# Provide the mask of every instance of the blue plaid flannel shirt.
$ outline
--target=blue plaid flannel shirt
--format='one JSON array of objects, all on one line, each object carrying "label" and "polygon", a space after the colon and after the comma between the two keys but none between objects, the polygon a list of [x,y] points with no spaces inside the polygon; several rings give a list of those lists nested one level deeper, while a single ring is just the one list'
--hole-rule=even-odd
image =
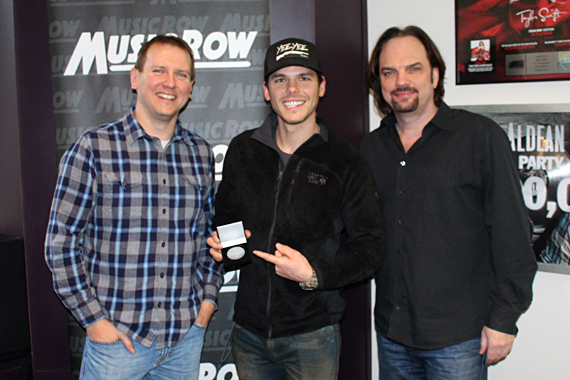
[{"label": "blue plaid flannel shirt", "polygon": [[114,323],[117,328],[134,340],[149,348],[157,338],[157,349],[174,346],[182,339],[196,318],[202,301],[209,300],[217,305],[218,292],[223,280],[220,265],[214,262],[209,254],[206,239],[211,233],[213,211],[214,159],[211,148],[203,139],[182,128],[179,121],[169,144],[163,149],[160,140],[147,135],[133,115],[134,106],[122,119],[86,132],[63,156],[52,206],[46,240],[46,261],[53,274],[55,292],[84,328],[104,317]]}]

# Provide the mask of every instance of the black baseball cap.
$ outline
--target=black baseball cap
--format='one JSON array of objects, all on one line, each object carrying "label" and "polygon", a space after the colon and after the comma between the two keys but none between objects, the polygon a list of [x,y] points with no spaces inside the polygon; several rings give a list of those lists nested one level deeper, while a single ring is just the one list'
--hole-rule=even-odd
[{"label": "black baseball cap", "polygon": [[322,75],[319,56],[316,46],[312,42],[297,38],[289,38],[277,42],[269,47],[266,54],[264,70],[264,77],[266,80],[268,76],[279,69],[290,66],[301,66],[309,68]]}]

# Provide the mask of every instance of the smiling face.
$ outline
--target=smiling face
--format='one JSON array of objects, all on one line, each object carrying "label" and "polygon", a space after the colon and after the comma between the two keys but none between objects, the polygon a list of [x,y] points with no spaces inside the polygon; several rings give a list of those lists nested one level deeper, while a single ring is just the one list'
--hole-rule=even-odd
[{"label": "smiling face", "polygon": [[295,125],[302,124],[306,122],[312,123],[316,123],[316,111],[320,97],[324,96],[326,85],[324,77],[319,85],[318,75],[314,70],[300,66],[287,66],[269,75],[266,82],[264,82],[264,91],[265,99],[271,102],[271,106],[278,116],[280,125],[284,123],[290,125]]},{"label": "smiling face", "polygon": [[170,138],[174,130],[175,123],[181,109],[186,105],[190,98],[194,81],[190,79],[191,59],[188,53],[179,47],[163,44],[154,44],[148,50],[143,70],[131,69],[131,88],[137,91],[137,99],[135,111],[135,116],[143,128],[151,135],[166,140]]},{"label": "smiling face", "polygon": [[430,65],[425,48],[417,38],[409,36],[393,38],[387,42],[383,48],[379,58],[379,68],[382,92],[384,99],[392,108],[396,114],[416,112],[420,114],[433,112],[436,107],[434,101],[434,91],[439,79],[439,71]]}]

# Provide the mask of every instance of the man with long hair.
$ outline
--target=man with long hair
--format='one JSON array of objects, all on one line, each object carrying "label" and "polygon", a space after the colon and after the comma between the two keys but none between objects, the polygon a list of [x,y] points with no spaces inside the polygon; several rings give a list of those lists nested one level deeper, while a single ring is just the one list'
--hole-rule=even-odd
[{"label": "man with long hair", "polygon": [[485,117],[450,107],[443,101],[445,64],[436,46],[426,33],[418,27],[410,26],[403,29],[390,28],[378,40],[367,70],[367,82],[379,110],[385,115],[380,126],[363,141],[362,149],[372,168],[386,221],[387,255],[383,266],[376,276],[377,289],[375,315],[381,379],[450,379],[477,380],[486,379],[487,366],[505,358],[510,351],[517,331],[515,322],[531,303],[533,280],[537,266],[530,244],[528,215],[524,206],[518,176],[506,134],[497,124]]}]

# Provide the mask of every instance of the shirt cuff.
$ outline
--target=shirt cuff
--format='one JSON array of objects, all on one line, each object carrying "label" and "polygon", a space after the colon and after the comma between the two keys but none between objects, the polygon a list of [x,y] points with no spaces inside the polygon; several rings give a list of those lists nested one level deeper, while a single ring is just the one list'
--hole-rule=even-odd
[{"label": "shirt cuff", "polygon": [[93,323],[106,317],[101,307],[96,298],[91,298],[73,308],[70,308],[70,310],[81,326],[85,328]]},{"label": "shirt cuff", "polygon": [[218,299],[219,291],[219,287],[213,284],[206,284],[204,288],[203,299],[202,301],[209,301],[215,304],[216,305],[216,309],[217,311]]},{"label": "shirt cuff", "polygon": [[516,323],[521,314],[508,308],[507,308],[496,305],[494,305],[491,310],[486,326],[492,329],[506,334],[515,335],[517,334],[518,330],[516,326]]}]

